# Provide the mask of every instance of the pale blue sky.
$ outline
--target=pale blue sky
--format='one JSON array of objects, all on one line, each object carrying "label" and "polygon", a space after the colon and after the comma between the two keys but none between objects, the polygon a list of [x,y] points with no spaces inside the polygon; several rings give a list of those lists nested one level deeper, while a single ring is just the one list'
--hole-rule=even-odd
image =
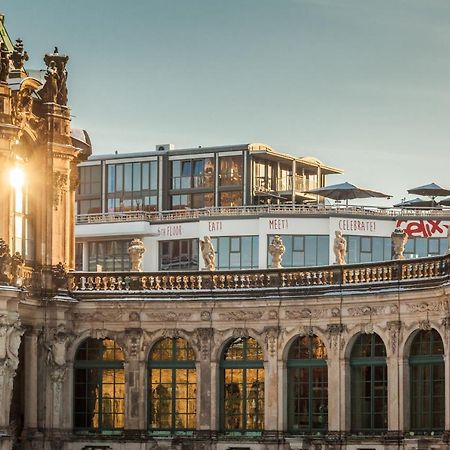
[{"label": "pale blue sky", "polygon": [[433,181],[450,186],[450,2],[445,0],[34,0],[23,0],[1,5],[11,38],[21,37],[31,57],[28,67],[43,67],[42,56],[56,45],[69,55],[69,99],[74,115],[74,125],[89,130],[96,153],[143,151],[161,143],[172,143],[179,147],[218,145],[252,142],[263,142],[279,150],[298,155],[311,155],[345,170],[344,176],[330,177],[329,183],[349,181],[393,194],[398,202],[406,193],[406,189]]}]

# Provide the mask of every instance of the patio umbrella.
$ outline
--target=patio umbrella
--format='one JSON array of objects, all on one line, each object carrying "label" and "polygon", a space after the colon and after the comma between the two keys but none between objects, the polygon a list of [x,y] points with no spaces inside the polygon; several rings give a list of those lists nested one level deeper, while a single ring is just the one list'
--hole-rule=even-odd
[{"label": "patio umbrella", "polygon": [[418,208],[423,208],[432,207],[433,205],[433,201],[431,200],[425,200],[420,198],[416,198],[411,200],[407,200],[401,203],[395,204],[394,207],[405,208],[413,209],[417,207]]},{"label": "patio umbrella", "polygon": [[450,197],[448,197],[444,199],[439,202],[439,205],[446,206],[450,206]]},{"label": "patio umbrella", "polygon": [[348,205],[348,200],[360,198],[389,198],[392,196],[380,192],[359,187],[347,182],[342,183],[338,184],[324,187],[308,191],[306,193],[318,195],[336,200],[345,200]]},{"label": "patio umbrella", "polygon": [[429,184],[417,187],[418,188],[409,189],[407,192],[411,194],[421,195],[430,197],[434,206],[435,197],[450,195],[450,189],[445,188],[434,183],[429,183]]}]

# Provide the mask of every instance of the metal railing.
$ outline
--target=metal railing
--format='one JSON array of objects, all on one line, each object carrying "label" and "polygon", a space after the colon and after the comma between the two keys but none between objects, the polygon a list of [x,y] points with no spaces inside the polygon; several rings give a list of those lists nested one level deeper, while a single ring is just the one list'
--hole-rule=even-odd
[{"label": "metal railing", "polygon": [[443,209],[423,208],[412,209],[371,207],[367,206],[336,206],[311,204],[313,205],[266,205],[223,207],[216,207],[197,209],[175,210],[154,212],[140,211],[115,212],[77,215],[76,224],[143,221],[156,222],[163,222],[177,220],[189,220],[207,217],[236,216],[286,215],[302,215],[309,216],[314,215],[365,216],[373,218],[379,217],[384,218],[389,217],[393,218],[400,217],[431,217],[450,218],[450,208]]},{"label": "metal railing", "polygon": [[196,294],[227,291],[227,295],[234,295],[240,291],[252,290],[252,296],[261,293],[261,289],[291,290],[295,288],[300,295],[326,290],[338,292],[343,289],[357,289],[390,288],[394,285],[420,285],[449,283],[450,255],[436,257],[411,260],[399,260],[374,263],[337,266],[309,267],[282,269],[248,270],[206,272],[129,272],[99,273],[73,272],[69,274],[68,289],[74,296],[100,292],[112,294],[127,291],[147,294],[180,291],[191,292]]}]

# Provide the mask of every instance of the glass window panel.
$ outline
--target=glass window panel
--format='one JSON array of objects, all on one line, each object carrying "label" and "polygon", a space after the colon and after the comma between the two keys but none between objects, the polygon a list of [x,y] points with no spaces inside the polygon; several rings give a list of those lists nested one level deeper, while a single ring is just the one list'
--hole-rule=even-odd
[{"label": "glass window panel", "polygon": [[132,190],[136,192],[141,190],[142,189],[141,182],[141,163],[137,162],[138,163],[133,163],[133,167],[132,174],[133,172],[132,179]]},{"label": "glass window panel", "polygon": [[116,179],[115,189],[118,193],[119,192],[123,191],[123,165],[121,164],[117,165],[116,166],[116,175],[115,173]]}]

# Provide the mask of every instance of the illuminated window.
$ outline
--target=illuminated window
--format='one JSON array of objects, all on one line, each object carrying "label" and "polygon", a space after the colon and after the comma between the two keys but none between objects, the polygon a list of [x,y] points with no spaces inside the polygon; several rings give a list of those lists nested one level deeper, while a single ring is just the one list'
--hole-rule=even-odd
[{"label": "illuminated window", "polygon": [[262,349],[254,338],[237,338],[225,349],[221,361],[222,387],[222,428],[228,432],[258,432],[264,429],[264,373]]},{"label": "illuminated window", "polygon": [[181,431],[193,430],[196,426],[196,396],[197,382],[195,364],[195,356],[193,350],[185,340],[180,338],[166,338],[157,342],[150,353],[149,362],[149,390],[150,394],[149,405],[149,426],[152,430]]},{"label": "illuminated window", "polygon": [[383,342],[377,334],[360,334],[357,338],[352,350],[350,362],[351,370],[351,416],[352,430],[357,432],[368,433],[378,433],[387,429],[387,377],[386,350]]},{"label": "illuminated window", "polygon": [[445,383],[444,360],[444,351],[442,339],[437,331],[433,329],[428,331],[419,331],[413,340],[409,359],[410,377],[411,427],[412,431],[424,433],[444,430],[445,408]]},{"label": "illuminated window", "polygon": [[110,432],[123,429],[124,425],[124,402],[125,392],[124,369],[124,354],[114,341],[109,339],[95,339],[89,338],[83,342],[77,350],[74,367],[74,429],[95,432]]},{"label": "illuminated window", "polygon": [[243,168],[243,156],[225,156],[220,158],[220,163],[219,182],[220,186],[227,186],[240,185],[242,184]]},{"label": "illuminated window", "polygon": [[25,260],[29,262],[34,260],[34,232],[29,201],[30,197],[28,187],[25,183],[26,175],[24,171],[21,167],[14,167],[10,173],[10,181],[12,188],[12,208],[13,212],[12,229],[12,245],[11,249],[13,253],[19,252]]},{"label": "illuminated window", "polygon": [[299,337],[293,342],[289,350],[287,365],[288,369],[288,412],[289,430],[294,433],[305,433],[325,431],[327,427],[328,415],[328,372],[326,360],[327,356],[326,349],[321,339],[316,335]]}]

